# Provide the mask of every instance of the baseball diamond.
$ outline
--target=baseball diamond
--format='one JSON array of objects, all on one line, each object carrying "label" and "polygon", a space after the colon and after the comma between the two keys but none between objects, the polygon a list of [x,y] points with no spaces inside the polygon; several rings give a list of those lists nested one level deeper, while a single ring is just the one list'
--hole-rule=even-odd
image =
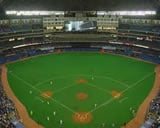
[{"label": "baseball diamond", "polygon": [[53,127],[57,128],[61,127],[68,128],[93,128],[102,127],[111,128],[113,127],[118,128],[123,127],[135,117],[137,112],[145,99],[149,95],[150,91],[153,87],[155,79],[155,64],[153,64],[126,57],[116,55],[97,53],[75,52],[77,53],[61,53],[35,57],[5,65],[7,69],[6,71],[7,75],[5,79],[8,79],[9,86],[14,94],[26,109],[29,116],[31,118],[36,122],[38,127],[50,128]]}]

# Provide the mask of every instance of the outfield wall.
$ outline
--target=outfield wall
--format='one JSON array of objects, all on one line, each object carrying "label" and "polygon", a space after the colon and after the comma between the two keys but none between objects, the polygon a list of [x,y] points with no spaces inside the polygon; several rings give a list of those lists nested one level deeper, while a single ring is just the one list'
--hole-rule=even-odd
[{"label": "outfield wall", "polygon": [[9,49],[5,50],[1,53],[0,54],[0,64],[2,64],[18,60],[28,57],[32,57],[33,56],[47,54],[61,52],[59,51],[68,52],[100,52],[114,54],[123,55],[125,56],[137,58],[142,60],[157,64],[160,64],[160,52],[148,49],[135,47],[133,46],[119,45],[115,44],[99,43],[95,43],[93,44],[89,43],[86,45],[84,45],[81,43],[75,45],[67,43],[68,44],[63,45],[47,44],[23,47]]}]

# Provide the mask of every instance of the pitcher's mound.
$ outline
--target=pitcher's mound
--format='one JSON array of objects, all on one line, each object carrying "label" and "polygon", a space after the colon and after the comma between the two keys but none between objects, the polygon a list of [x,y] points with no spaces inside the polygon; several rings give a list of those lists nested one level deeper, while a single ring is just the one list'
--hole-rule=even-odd
[{"label": "pitcher's mound", "polygon": [[79,79],[75,82],[80,83],[87,83],[88,81],[84,79]]},{"label": "pitcher's mound", "polygon": [[51,98],[53,94],[53,92],[51,91],[46,91],[42,93],[41,92],[41,96],[44,98]]},{"label": "pitcher's mound", "polygon": [[119,92],[114,90],[114,91],[111,92],[112,97],[117,98],[121,97],[122,94]]},{"label": "pitcher's mound", "polygon": [[76,93],[76,98],[80,100],[84,100],[88,98],[88,94],[84,93],[78,93],[77,95]]},{"label": "pitcher's mound", "polygon": [[73,120],[77,123],[83,124],[88,123],[92,120],[92,117],[91,113],[85,112],[76,112],[73,116]]}]

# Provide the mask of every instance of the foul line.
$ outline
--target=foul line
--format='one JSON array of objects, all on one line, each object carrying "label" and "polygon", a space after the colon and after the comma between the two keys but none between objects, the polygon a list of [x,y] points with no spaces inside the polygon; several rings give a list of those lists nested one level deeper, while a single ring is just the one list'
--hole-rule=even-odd
[{"label": "foul line", "polygon": [[118,102],[121,103],[124,101],[128,99],[128,97],[125,97]]},{"label": "foul line", "polygon": [[[55,90],[54,89],[54,94],[57,93],[58,93],[64,90],[72,87],[76,85],[75,81],[74,83],[67,85],[65,85],[65,87]],[[49,85],[49,86],[53,86],[54,87],[53,85]],[[36,87],[38,86],[34,86]],[[37,89],[38,89],[39,88],[37,88]]]},{"label": "foul line", "polygon": [[104,106],[105,106],[110,103],[114,100],[116,100],[114,98],[110,98],[110,99],[98,106],[88,112],[89,113],[91,113],[95,111]]},{"label": "foul line", "polygon": [[44,103],[44,99],[43,101],[41,98],[37,96],[37,97],[34,98],[40,101],[43,103]]},{"label": "foul line", "polygon": [[46,80],[40,82],[36,84],[35,83],[35,87],[39,86],[51,80],[56,79],[66,78],[66,76],[59,76],[53,77],[52,75],[52,77]]},{"label": "foul line", "polygon": [[107,76],[96,76],[98,77],[108,79],[115,82],[120,84],[126,87],[129,87],[129,85],[125,83],[120,81]]},{"label": "foul line", "polygon": [[[10,74],[24,83],[33,89],[39,92],[39,93],[43,93],[41,91],[28,82],[24,80],[15,74],[11,73]],[[67,106],[56,100],[51,97],[51,100],[57,103],[66,109],[73,113],[74,113],[76,112]]]},{"label": "foul line", "polygon": [[[153,71],[152,73],[150,73],[146,75],[142,78],[133,84],[129,87],[123,90],[121,93],[124,93],[130,89],[134,87],[139,83],[143,81],[154,73]],[[116,99],[117,98],[112,98],[114,97],[111,98],[105,102],[93,109],[88,112],[89,114],[89,112],[93,112],[103,107],[104,106],[108,105],[110,103]]]},{"label": "foul line", "polygon": [[121,92],[124,93],[131,88],[135,87],[137,84],[143,81],[147,78],[151,76],[151,75],[155,73],[154,72],[150,73],[146,75],[141,79],[136,82]]}]

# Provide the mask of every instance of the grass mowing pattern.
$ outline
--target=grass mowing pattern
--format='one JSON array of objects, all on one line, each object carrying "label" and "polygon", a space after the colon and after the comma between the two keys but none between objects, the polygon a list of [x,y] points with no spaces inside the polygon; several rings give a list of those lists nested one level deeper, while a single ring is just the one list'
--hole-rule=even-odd
[{"label": "grass mowing pattern", "polygon": [[[41,124],[46,128],[56,127],[55,128],[60,127],[59,120],[64,120],[63,128],[95,128],[99,127],[103,122],[107,126],[105,127],[110,128],[114,122],[116,128],[119,128],[123,123],[127,122],[133,118],[133,115],[129,109],[131,107],[137,110],[139,106],[143,101],[150,91],[153,85],[154,79],[154,71],[155,65],[143,62],[128,58],[112,55],[93,53],[63,53],[59,54],[55,54],[33,58],[29,59],[25,61],[18,62],[8,65],[8,77],[9,83],[13,91],[18,98],[26,107],[29,113],[33,110],[33,115],[30,115],[34,120]],[[73,121],[72,116],[74,112],[78,112],[81,111],[87,112],[91,111],[93,116],[93,120],[87,124],[78,124]],[[42,92],[48,91],[48,90],[53,92],[53,97],[50,99],[46,99],[40,96]],[[84,92],[88,94],[88,98],[85,100],[77,100],[76,94],[80,92]],[[121,97],[116,99],[111,96],[111,92],[114,90],[124,92]],[[88,83],[80,84],[75,81],[79,79],[84,79],[88,80]],[[56,116],[52,115],[55,110],[56,112]],[[53,85],[50,85],[50,81],[53,81]],[[95,109],[94,104],[98,104]],[[51,118],[48,122],[47,117]],[[32,90],[32,94],[28,93]],[[92,76],[94,78],[92,81]]]}]

